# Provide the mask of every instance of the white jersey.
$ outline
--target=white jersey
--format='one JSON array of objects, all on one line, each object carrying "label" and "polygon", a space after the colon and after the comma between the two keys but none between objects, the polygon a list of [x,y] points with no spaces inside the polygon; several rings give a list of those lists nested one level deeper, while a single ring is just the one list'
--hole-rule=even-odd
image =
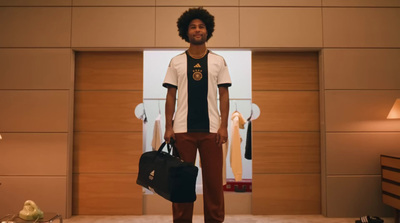
[{"label": "white jersey", "polygon": [[224,58],[210,51],[202,59],[195,59],[191,57],[185,52],[176,56],[171,59],[163,84],[164,87],[176,87],[178,91],[177,109],[175,115],[173,127],[175,133],[198,132],[202,132],[217,133],[220,123],[220,117],[218,109],[217,94],[218,87],[223,86],[227,87],[231,86],[231,80],[227,66]]}]

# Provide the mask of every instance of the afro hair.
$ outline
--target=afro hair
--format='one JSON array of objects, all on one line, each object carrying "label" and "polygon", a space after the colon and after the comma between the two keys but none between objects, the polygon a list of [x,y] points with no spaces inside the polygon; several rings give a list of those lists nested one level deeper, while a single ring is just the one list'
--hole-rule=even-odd
[{"label": "afro hair", "polygon": [[197,8],[191,8],[184,12],[179,18],[177,22],[178,32],[179,30],[179,36],[187,42],[189,42],[189,38],[187,34],[190,22],[195,19],[199,19],[205,24],[207,31],[208,35],[207,37],[207,41],[212,37],[214,30],[215,24],[214,20],[214,16],[212,15],[206,10],[201,7]]}]

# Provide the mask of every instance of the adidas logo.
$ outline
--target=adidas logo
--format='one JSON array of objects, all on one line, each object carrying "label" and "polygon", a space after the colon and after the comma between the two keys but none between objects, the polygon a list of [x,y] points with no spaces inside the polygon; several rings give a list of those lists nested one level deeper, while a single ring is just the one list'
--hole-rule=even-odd
[{"label": "adidas logo", "polygon": [[149,179],[152,180],[154,179],[154,174],[155,170],[153,170],[149,175]]},{"label": "adidas logo", "polygon": [[194,67],[195,68],[201,68],[201,66],[198,62]]}]

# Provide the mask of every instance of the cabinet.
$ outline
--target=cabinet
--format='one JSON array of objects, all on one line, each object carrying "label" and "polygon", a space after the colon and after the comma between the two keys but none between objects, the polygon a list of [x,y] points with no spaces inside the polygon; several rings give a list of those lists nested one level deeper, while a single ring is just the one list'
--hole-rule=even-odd
[{"label": "cabinet", "polygon": [[395,209],[395,223],[400,223],[400,156],[395,156],[381,155],[381,159],[382,181],[382,197],[383,203],[387,204]]}]

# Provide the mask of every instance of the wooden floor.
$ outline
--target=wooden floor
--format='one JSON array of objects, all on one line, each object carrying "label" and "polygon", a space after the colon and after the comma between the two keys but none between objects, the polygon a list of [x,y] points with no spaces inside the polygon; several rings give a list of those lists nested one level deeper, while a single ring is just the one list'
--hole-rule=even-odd
[{"label": "wooden floor", "polygon": [[[357,218],[328,218],[318,215],[288,215],[284,216],[274,215],[269,216],[251,215],[227,215],[225,219],[225,223],[354,223]],[[74,216],[68,219],[63,220],[66,223],[88,223],[86,222],[95,223],[154,223],[172,223],[172,217],[167,215],[145,215],[141,216]],[[193,223],[200,223],[204,222],[202,215],[195,215],[193,219]],[[394,223],[394,220],[389,218],[384,218],[384,223]]]}]

